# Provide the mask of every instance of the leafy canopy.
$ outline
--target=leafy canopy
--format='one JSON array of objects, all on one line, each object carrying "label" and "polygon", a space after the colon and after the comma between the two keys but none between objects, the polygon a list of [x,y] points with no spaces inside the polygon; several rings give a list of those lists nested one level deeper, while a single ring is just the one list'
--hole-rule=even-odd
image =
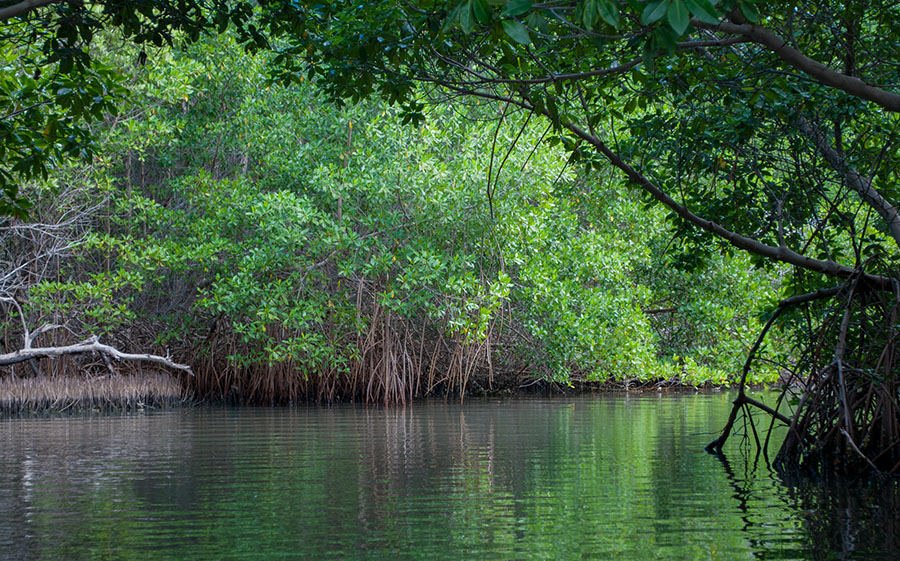
[{"label": "leafy canopy", "polygon": [[557,134],[548,139],[566,146],[574,159],[591,168],[611,163],[649,198],[669,208],[685,243],[697,247],[736,247],[764,260],[785,262],[821,277],[850,277],[859,266],[873,270],[872,283],[884,287],[897,256],[900,221],[893,203],[899,195],[895,171],[900,163],[896,123],[900,97],[889,84],[899,84],[900,7],[880,4],[690,0],[635,1],[589,0],[549,2],[468,0],[461,2],[266,2],[260,15],[273,35],[284,80],[315,79],[338,100],[378,95],[402,106],[407,121],[421,121],[423,100],[440,92],[504,101],[548,119]]},{"label": "leafy canopy", "polygon": [[[141,0],[136,2],[116,0],[73,2],[57,0],[23,0],[16,2],[0,2],[0,163],[0,215],[26,216],[32,202],[19,194],[20,183],[36,179],[47,179],[49,172],[71,157],[90,161],[95,151],[94,141],[98,123],[116,116],[126,91],[121,75],[92,57],[92,46],[106,39],[108,50],[124,40],[148,48],[197,41],[203,34],[233,26],[246,46],[262,46],[266,41],[256,28],[248,23],[253,11],[251,3],[192,0]],[[147,51],[141,49],[133,61],[140,66],[147,62]]]}]

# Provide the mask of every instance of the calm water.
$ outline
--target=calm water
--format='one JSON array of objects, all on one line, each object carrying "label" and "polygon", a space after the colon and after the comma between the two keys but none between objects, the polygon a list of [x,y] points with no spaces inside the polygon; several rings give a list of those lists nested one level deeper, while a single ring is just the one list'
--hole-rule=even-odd
[{"label": "calm water", "polygon": [[471,400],[464,404],[422,403],[403,409],[350,407],[274,409],[200,409],[127,416],[0,420],[0,559],[134,560],[171,559],[438,559],[442,560],[583,559],[896,559],[900,533],[895,486],[829,488],[811,484],[789,485],[779,480],[762,464],[755,467],[741,457],[734,442],[724,462],[702,450],[725,420],[729,405],[727,395],[645,396],[612,396],[494,401]]}]

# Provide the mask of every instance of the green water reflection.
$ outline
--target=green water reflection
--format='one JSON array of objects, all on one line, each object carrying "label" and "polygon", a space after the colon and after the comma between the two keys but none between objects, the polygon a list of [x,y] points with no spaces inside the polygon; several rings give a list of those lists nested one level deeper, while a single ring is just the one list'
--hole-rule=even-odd
[{"label": "green water reflection", "polygon": [[725,462],[702,451],[728,414],[728,395],[610,396],[468,402],[464,405],[429,402],[402,409],[348,407],[276,409],[201,409],[130,416],[8,420],[0,422],[0,559],[466,559],[890,559],[897,544],[896,486],[831,489],[806,482],[788,486],[737,453],[734,442]]}]

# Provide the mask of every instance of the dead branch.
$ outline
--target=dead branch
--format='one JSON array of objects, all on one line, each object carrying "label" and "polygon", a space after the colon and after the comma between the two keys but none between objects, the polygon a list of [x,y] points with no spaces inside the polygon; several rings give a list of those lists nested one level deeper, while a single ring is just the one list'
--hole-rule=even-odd
[{"label": "dead branch", "polygon": [[[173,369],[185,371],[193,375],[191,368],[187,365],[174,362],[171,358],[147,353],[124,353],[113,347],[99,342],[99,337],[93,336],[84,341],[71,345],[52,347],[30,347],[21,349],[11,353],[0,354],[0,367],[39,358],[54,358],[68,354],[99,353],[108,356],[118,361],[127,360],[151,362],[163,365]],[[44,326],[37,331],[43,332]]]},{"label": "dead branch", "polygon": [[44,324],[33,332],[29,333],[26,330],[25,338],[24,349],[29,349],[33,347],[34,340],[42,334],[54,329],[60,329],[64,326],[56,324]]}]

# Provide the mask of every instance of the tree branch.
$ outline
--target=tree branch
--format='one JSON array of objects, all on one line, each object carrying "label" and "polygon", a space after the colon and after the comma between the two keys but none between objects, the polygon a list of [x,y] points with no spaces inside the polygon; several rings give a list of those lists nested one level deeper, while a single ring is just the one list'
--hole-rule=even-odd
[{"label": "tree branch", "polygon": [[783,38],[762,26],[724,22],[709,24],[692,18],[691,23],[694,27],[743,36],[758,44],[766,47],[790,66],[806,74],[822,84],[836,88],[856,97],[876,103],[888,111],[900,112],[900,95],[869,84],[858,78],[835,71],[790,46]]},{"label": "tree branch", "polygon": [[[686,221],[727,241],[737,248],[747,252],[836,278],[848,279],[860,272],[855,269],[831,260],[817,260],[796,252],[784,246],[776,247],[767,245],[757,240],[733,232],[710,220],[698,216],[676,201],[651,181],[624,161],[618,154],[614,152],[597,136],[591,134],[573,123],[561,123],[560,125],[586,141],[602,154],[616,167],[625,173],[628,178]],[[522,93],[523,100],[484,91],[463,88],[455,85],[432,80],[451,90],[466,95],[507,102],[531,111],[535,111],[553,119],[547,110],[538,111],[533,103]],[[866,273],[861,276],[866,285],[886,290],[893,290],[891,278]]]},{"label": "tree branch", "polygon": [[843,176],[848,186],[859,194],[862,199],[877,211],[885,222],[896,244],[900,249],[900,216],[895,206],[891,204],[873,187],[870,179],[860,173],[846,162],[846,159],[831,146],[820,128],[811,123],[804,117],[800,117],[798,124],[799,130],[812,141],[816,148],[829,165]]},{"label": "tree branch", "polygon": [[[565,123],[563,126],[593,146],[600,152],[616,167],[625,173],[630,180],[645,190],[655,199],[669,208],[684,220],[727,241],[737,248],[764,257],[837,278],[849,278],[859,272],[855,269],[830,260],[817,260],[798,253],[786,247],[776,247],[767,245],[757,240],[733,232],[716,223],[696,215],[677,202],[651,181],[624,161],[619,155],[615,153],[598,137],[571,123]],[[892,285],[889,278],[876,275],[865,274],[864,277],[867,283],[886,289],[891,289]]]},{"label": "tree branch", "polygon": [[792,421],[776,410],[746,395],[746,380],[754,358],[767,333],[780,314],[789,307],[835,296],[845,289],[845,285],[839,286],[798,295],[782,300],[768,320],[748,354],[743,370],[737,397],[734,401],[732,410],[720,436],[708,444],[704,449],[710,453],[720,453],[724,444],[729,437],[740,408],[746,404],[752,405],[764,411],[774,418],[779,420],[789,427],[793,427]]},{"label": "tree branch", "polygon": [[[80,354],[94,352],[102,353],[111,357],[118,361],[123,360],[130,360],[150,362],[160,364],[175,369],[185,371],[192,375],[193,373],[188,365],[173,362],[170,358],[151,354],[144,354],[124,353],[109,345],[100,343],[98,336],[93,336],[87,340],[71,345],[55,347],[30,347],[21,349],[12,353],[0,354],[0,366],[10,365],[34,359],[47,357],[52,358],[70,354]],[[43,332],[44,328],[38,329],[38,333]]]},{"label": "tree branch", "polygon": [[58,329],[63,327],[61,325],[53,324],[45,324],[30,334],[26,332],[25,342],[24,345],[24,349],[28,349],[32,348],[33,343],[36,338],[42,334],[54,329]]},{"label": "tree branch", "polygon": [[43,6],[59,2],[61,0],[24,0],[21,2],[0,8],[0,21],[6,21],[12,18],[21,16],[26,14],[32,10]]}]

